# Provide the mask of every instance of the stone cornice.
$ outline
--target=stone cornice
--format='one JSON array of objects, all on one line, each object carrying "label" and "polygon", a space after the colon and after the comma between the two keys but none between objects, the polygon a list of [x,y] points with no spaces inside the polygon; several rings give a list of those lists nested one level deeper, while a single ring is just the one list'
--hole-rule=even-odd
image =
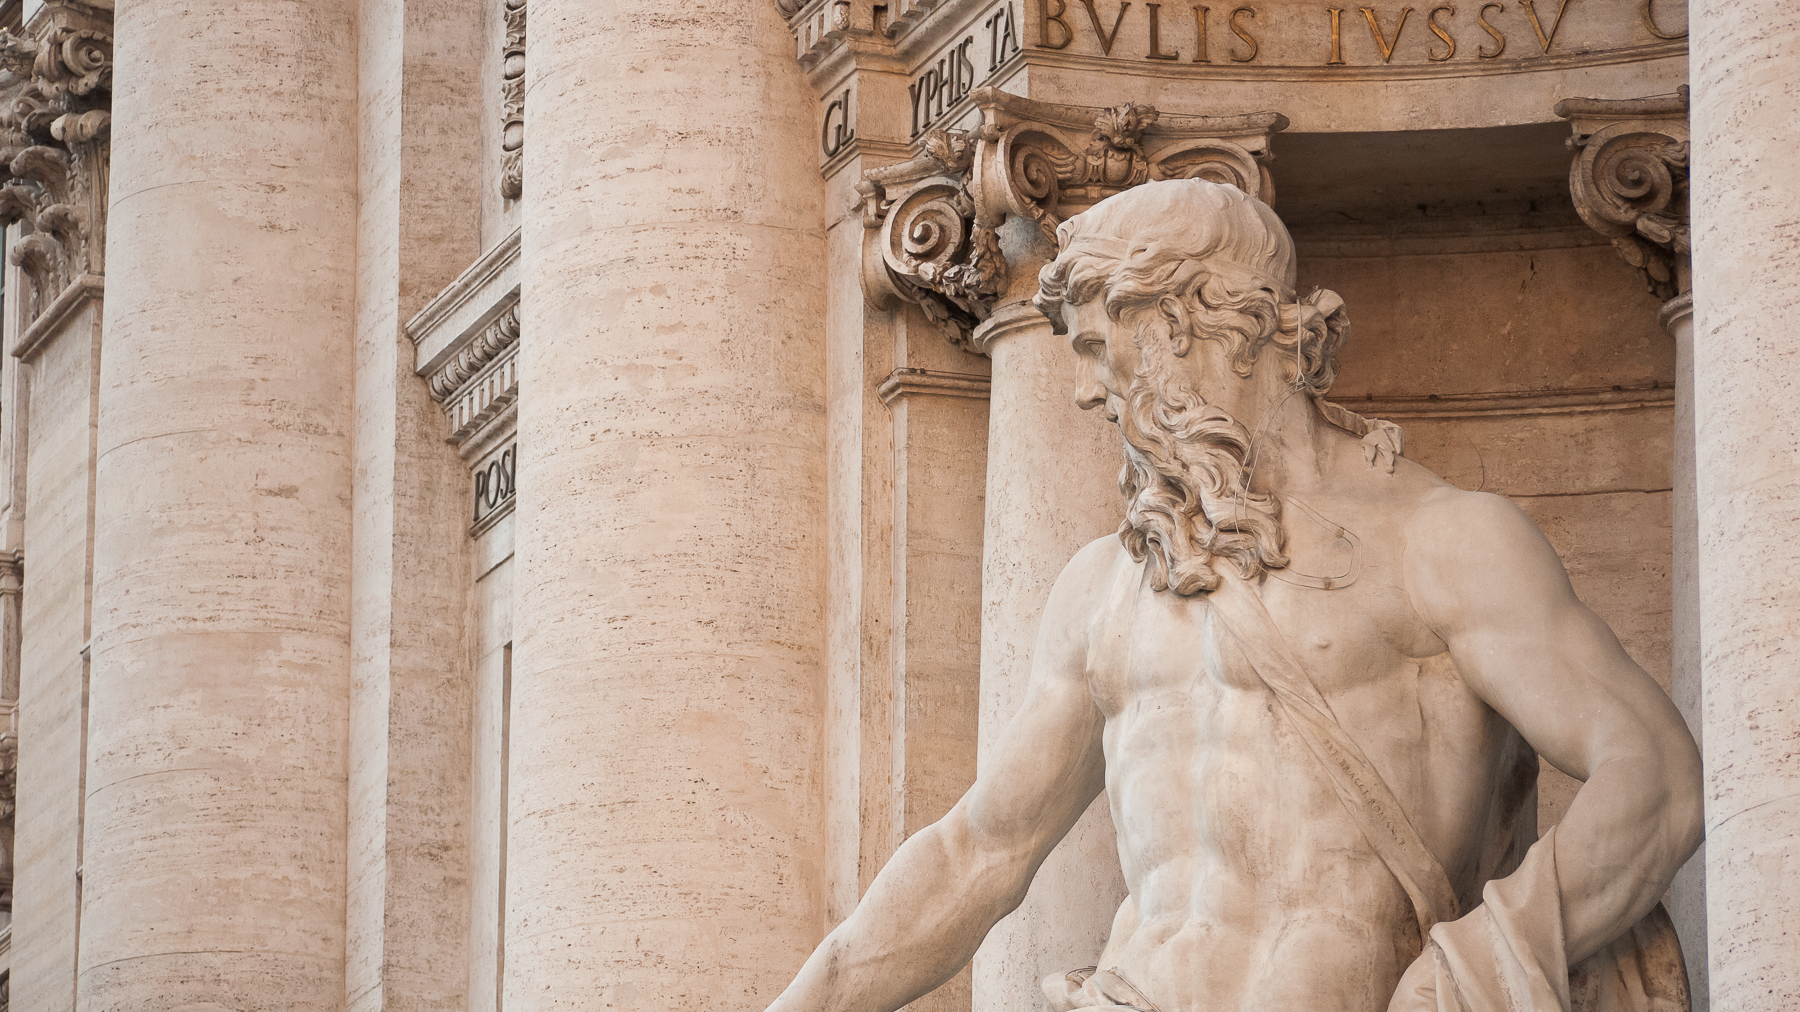
[{"label": "stone cornice", "polygon": [[1570,147],[1575,153],[1570,175],[1571,194],[1578,213],[1589,226],[1610,240],[1623,258],[1642,272],[1650,291],[1665,300],[1689,289],[1688,173],[1690,152],[1687,89],[1682,87],[1675,95],[1621,100],[1573,98],[1556,103],[1555,113],[1571,123]]},{"label": "stone cornice", "polygon": [[104,293],[104,277],[93,274],[82,274],[65,287],[49,305],[42,310],[32,322],[19,336],[11,352],[14,357],[28,361],[48,344],[51,338],[60,332],[63,322],[90,300],[100,301]]},{"label": "stone cornice", "polygon": [[991,380],[988,376],[937,371],[913,368],[900,368],[893,371],[877,388],[877,394],[884,404],[892,405],[895,401],[908,396],[924,395],[983,400],[990,399]]},{"label": "stone cornice", "polygon": [[469,341],[517,301],[519,289],[518,264],[521,234],[515,229],[473,263],[408,321],[403,330],[417,349],[417,372],[425,377],[440,369]]},{"label": "stone cornice", "polygon": [[1271,203],[1274,189],[1267,168],[1270,137],[1286,126],[1286,119],[1273,111],[1230,117],[1164,116],[1151,106],[1129,103],[1107,108],[1042,103],[983,87],[971,96],[982,120],[973,131],[933,129],[923,137],[921,153],[903,162],[866,171],[858,185],[865,228],[863,287],[868,302],[876,309],[893,309],[903,303],[917,304],[955,345],[973,351],[972,333],[987,319],[1009,280],[1009,267],[999,245],[998,230],[1009,218],[1029,219],[1053,246],[1057,224],[1102,199],[1148,180],[1201,178],[1230,184]]}]

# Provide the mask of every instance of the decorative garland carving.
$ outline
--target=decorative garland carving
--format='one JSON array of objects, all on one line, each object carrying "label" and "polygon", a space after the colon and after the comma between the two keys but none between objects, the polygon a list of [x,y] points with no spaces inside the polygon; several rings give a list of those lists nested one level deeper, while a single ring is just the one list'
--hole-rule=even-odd
[{"label": "decorative garland carving", "polygon": [[503,0],[505,27],[501,77],[501,118],[502,122],[500,191],[506,199],[518,199],[522,193],[522,152],[524,137],[524,83],[526,23],[526,0]]},{"label": "decorative garland carving", "polygon": [[908,161],[866,171],[857,186],[866,229],[864,291],[872,306],[888,310],[902,302],[918,305],[954,345],[974,352],[970,334],[991,313],[995,299],[1007,288],[1011,275],[997,232],[1010,217],[1030,219],[1052,244],[1060,222],[1110,195],[1152,179],[1202,178],[1232,184],[1266,201],[1274,198],[1268,167],[1270,135],[1286,126],[1286,119],[1273,112],[1222,118],[1160,115],[1154,107],[1130,103],[1102,109],[1035,102],[986,87],[971,93],[982,122],[974,131],[937,129],[924,135],[921,153]]},{"label": "decorative garland carving", "polygon": [[1554,111],[1571,122],[1573,135],[1567,143],[1575,153],[1570,176],[1571,193],[1578,213],[1588,225],[1609,238],[1623,259],[1643,273],[1649,291],[1667,301],[1688,288],[1688,260],[1690,252],[1688,183],[1690,146],[1687,118],[1687,88],[1672,97],[1626,100],[1568,99],[1558,103]]},{"label": "decorative garland carving", "polygon": [[9,261],[25,270],[34,288],[29,316],[34,317],[82,274],[103,275],[110,146],[110,105],[113,69],[113,41],[103,25],[77,29],[40,17],[45,29],[37,38],[0,32],[0,162],[6,169],[0,188],[0,225],[25,221],[28,233],[8,251]]}]

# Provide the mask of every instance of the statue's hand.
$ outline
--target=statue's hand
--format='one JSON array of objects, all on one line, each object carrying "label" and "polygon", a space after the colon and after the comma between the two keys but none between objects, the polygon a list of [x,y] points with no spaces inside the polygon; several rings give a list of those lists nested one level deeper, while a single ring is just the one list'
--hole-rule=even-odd
[{"label": "statue's hand", "polygon": [[1368,419],[1369,430],[1362,440],[1365,459],[1371,466],[1383,465],[1388,473],[1393,473],[1398,457],[1403,455],[1404,432],[1399,425],[1379,419]]}]

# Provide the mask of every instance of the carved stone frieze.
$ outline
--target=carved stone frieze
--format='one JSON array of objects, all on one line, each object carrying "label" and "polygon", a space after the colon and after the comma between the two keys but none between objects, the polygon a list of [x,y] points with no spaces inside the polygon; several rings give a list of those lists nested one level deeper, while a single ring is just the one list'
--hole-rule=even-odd
[{"label": "carved stone frieze", "polygon": [[53,3],[37,16],[23,35],[0,32],[0,163],[5,166],[5,180],[0,185],[0,223],[26,222],[26,234],[8,250],[9,261],[23,268],[33,284],[31,318],[43,310],[69,285],[84,274],[103,276],[110,139],[110,105],[113,69],[113,44],[109,22],[96,22],[90,8],[75,8]]},{"label": "carved stone frieze", "polygon": [[1683,88],[1676,95],[1631,100],[1565,99],[1555,106],[1556,113],[1569,121],[1574,135],[1567,142],[1575,154],[1570,173],[1571,193],[1578,213],[1590,227],[1610,238],[1623,259],[1641,271],[1652,294],[1667,300],[1688,289],[1689,237],[1688,184],[1690,150],[1687,89]]},{"label": "carved stone frieze", "polygon": [[509,199],[518,199],[522,193],[522,152],[524,136],[524,84],[527,0],[504,0],[503,6],[505,25],[501,79],[501,168],[500,187],[502,195]]},{"label": "carved stone frieze", "polygon": [[1232,117],[1161,116],[1153,107],[1129,103],[1109,108],[1051,105],[983,87],[971,95],[982,120],[974,130],[933,130],[924,135],[921,153],[907,161],[866,171],[857,186],[866,229],[863,288],[872,306],[888,310],[903,302],[917,304],[957,346],[973,351],[970,334],[992,312],[994,300],[1009,283],[1009,269],[997,232],[1009,218],[1027,218],[1054,244],[1056,227],[1070,216],[1108,196],[1153,179],[1200,178],[1233,185],[1268,202],[1274,198],[1268,167],[1270,135],[1286,126],[1285,118],[1271,112]]}]

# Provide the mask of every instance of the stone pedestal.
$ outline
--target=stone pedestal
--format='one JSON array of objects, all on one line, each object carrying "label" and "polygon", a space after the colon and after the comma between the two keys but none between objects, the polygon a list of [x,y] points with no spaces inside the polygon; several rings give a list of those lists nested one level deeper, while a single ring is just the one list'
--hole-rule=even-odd
[{"label": "stone pedestal", "polygon": [[81,872],[83,896],[74,1005],[82,1010],[341,1008],[345,1005],[346,745],[349,681],[354,271],[357,264],[357,3],[329,0],[246,9],[216,0],[183,0],[119,8],[105,326],[94,438],[91,674]]},{"label": "stone pedestal", "polygon": [[713,1009],[766,1007],[823,934],[822,777],[825,515],[824,211],[817,171],[785,154],[818,143],[811,102],[770,4],[707,1],[674,7],[635,0],[602,8],[572,0],[533,0],[526,58],[521,323],[516,600],[509,750],[504,1007],[510,1012],[591,1007]]},{"label": "stone pedestal", "polygon": [[1800,360],[1790,322],[1797,241],[1793,209],[1800,204],[1800,174],[1794,171],[1793,123],[1800,120],[1800,90],[1791,85],[1791,69],[1800,59],[1800,8],[1773,0],[1702,0],[1691,8],[1693,170],[1692,174],[1695,460],[1707,803],[1707,911],[1713,1008],[1735,1012],[1773,1012],[1793,1008],[1800,995],[1800,855],[1793,836],[1800,821],[1800,765],[1794,754],[1800,735],[1800,704],[1796,704],[1797,605],[1800,601],[1800,452]]},{"label": "stone pedestal", "polygon": [[[992,357],[983,589],[979,770],[1024,698],[1042,610],[1058,574],[1084,544],[1116,531],[1123,507],[1115,482],[1122,455],[1116,426],[1074,404],[1075,353],[1028,300],[1002,304],[975,334],[976,343]],[[1023,905],[991,931],[974,960],[973,1007],[988,1012],[1041,1012],[1040,979],[1095,962],[1106,941],[1114,914],[1127,893],[1118,862],[1114,830],[1104,792],[1041,867]],[[1039,262],[1015,269],[1016,277],[1033,281]]]}]

